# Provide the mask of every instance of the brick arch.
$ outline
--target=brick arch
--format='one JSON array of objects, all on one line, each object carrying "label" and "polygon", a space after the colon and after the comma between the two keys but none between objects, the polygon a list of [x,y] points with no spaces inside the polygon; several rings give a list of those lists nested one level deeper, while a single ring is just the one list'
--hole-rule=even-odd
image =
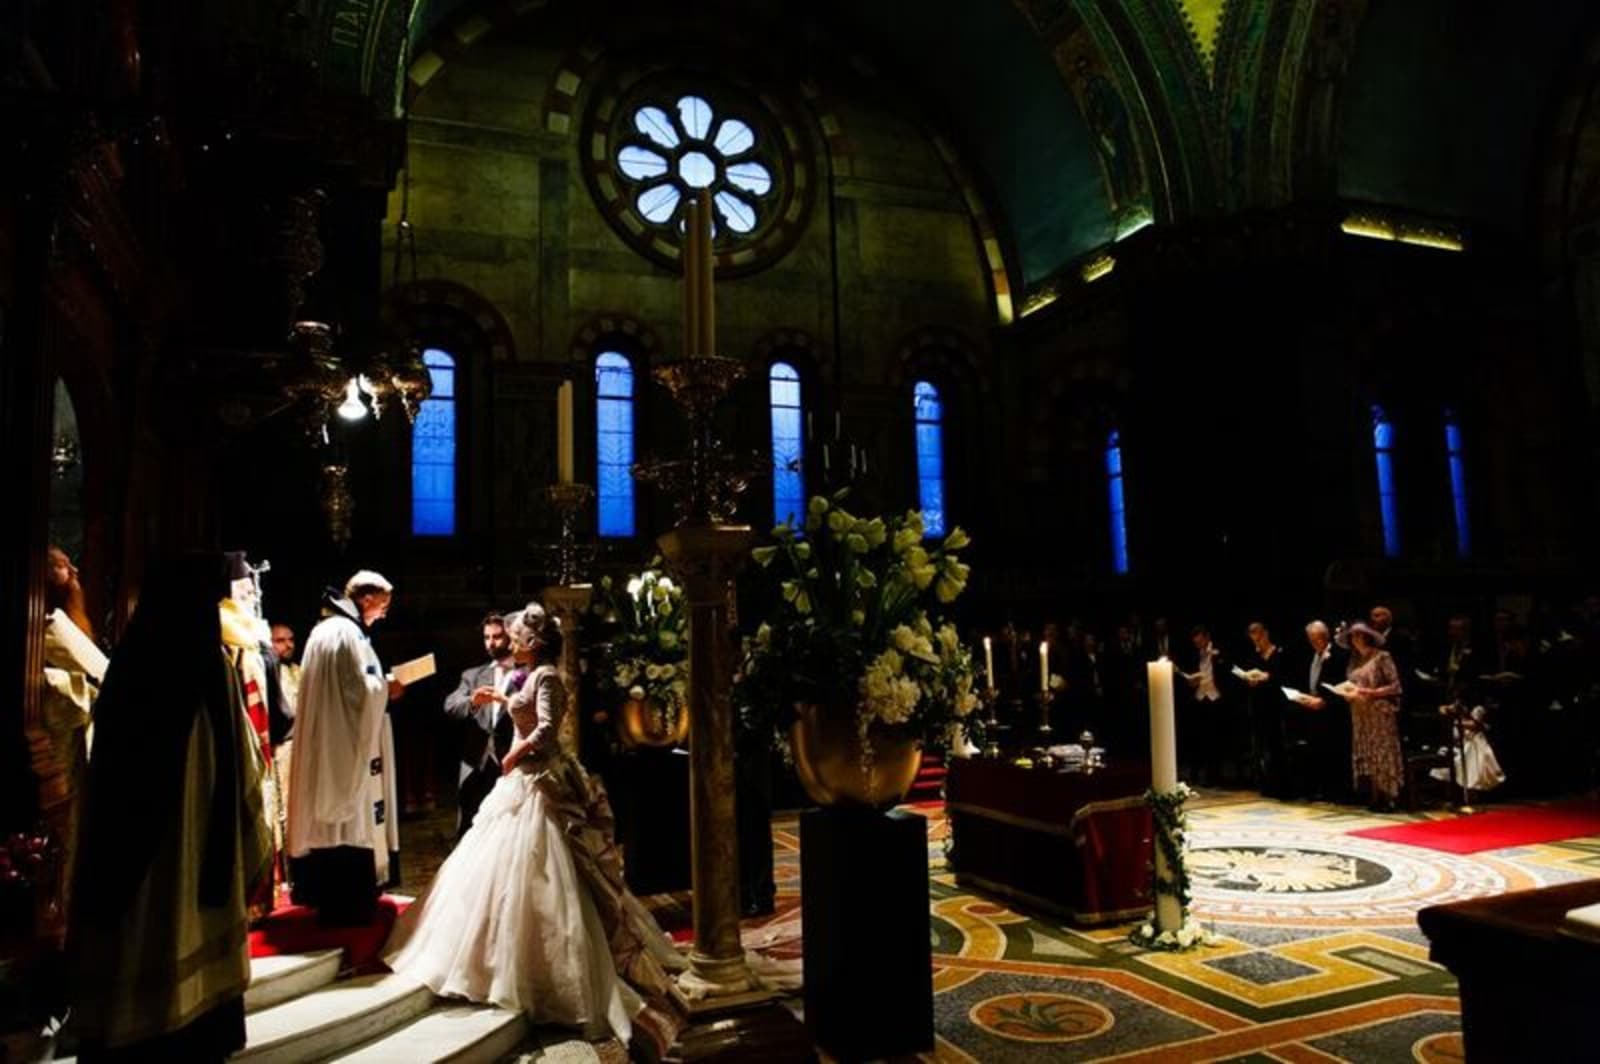
[{"label": "brick arch", "polygon": [[983,368],[978,346],[964,334],[952,328],[941,326],[923,326],[909,333],[897,347],[895,384],[908,384],[919,366],[928,364],[928,351],[940,353],[933,361],[941,368],[967,382],[979,393],[987,394],[992,388]]},{"label": "brick arch", "polygon": [[832,388],[835,375],[829,349],[809,333],[801,329],[779,328],[764,335],[752,346],[751,353],[756,366],[768,367],[776,356],[786,351],[796,352],[807,361],[821,383]]},{"label": "brick arch", "polygon": [[468,348],[482,351],[492,360],[513,360],[516,355],[515,342],[505,318],[491,302],[469,287],[454,281],[435,279],[408,283],[389,290],[384,299],[383,316],[386,327],[409,335],[443,335],[460,337],[463,330],[476,332],[476,339],[466,339]]},{"label": "brick arch", "polygon": [[599,352],[608,340],[620,338],[629,353],[641,355],[648,361],[659,357],[665,349],[657,332],[641,320],[622,312],[608,312],[591,318],[576,330],[569,354],[573,361],[586,362]]}]

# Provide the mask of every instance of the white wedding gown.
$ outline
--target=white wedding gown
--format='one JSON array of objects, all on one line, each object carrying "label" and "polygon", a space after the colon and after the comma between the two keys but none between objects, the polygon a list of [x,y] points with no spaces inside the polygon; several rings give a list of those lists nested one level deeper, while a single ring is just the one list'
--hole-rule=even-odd
[{"label": "white wedding gown", "polygon": [[[555,737],[564,699],[559,682],[538,669],[512,704],[519,737],[533,735],[536,750],[514,771],[500,778],[427,892],[397,922],[386,959],[392,970],[418,980],[439,994],[526,1012],[535,1023],[579,1027],[590,1038],[616,1037],[626,1043],[638,1025],[653,1041],[670,1040],[680,1025],[665,971],[684,964],[667,938],[631,893],[613,888],[605,862],[613,862],[620,882],[620,861],[609,838],[609,812],[602,793],[560,749]],[[618,957],[626,970],[619,978]]]}]

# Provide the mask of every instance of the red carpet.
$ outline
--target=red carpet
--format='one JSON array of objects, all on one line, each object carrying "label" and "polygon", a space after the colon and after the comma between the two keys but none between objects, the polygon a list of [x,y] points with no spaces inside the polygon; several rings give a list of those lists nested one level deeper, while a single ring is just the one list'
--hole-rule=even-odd
[{"label": "red carpet", "polygon": [[1352,831],[1349,835],[1459,854],[1468,854],[1517,846],[1557,841],[1586,836],[1600,836],[1600,801],[1575,801],[1547,806],[1505,810],[1435,821],[1426,821]]},{"label": "red carpet", "polygon": [[344,951],[341,969],[361,974],[385,970],[379,956],[397,917],[409,903],[385,894],[379,901],[377,914],[373,924],[357,927],[325,927],[319,924],[315,911],[303,906],[287,906],[276,910],[259,923],[249,934],[250,956],[255,957],[307,952],[338,948]]}]

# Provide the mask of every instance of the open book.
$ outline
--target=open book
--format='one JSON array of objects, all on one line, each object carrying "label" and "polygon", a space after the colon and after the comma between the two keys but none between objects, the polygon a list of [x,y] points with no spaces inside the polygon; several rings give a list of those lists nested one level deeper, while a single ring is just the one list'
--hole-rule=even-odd
[{"label": "open book", "polygon": [[1230,670],[1234,676],[1251,683],[1261,683],[1270,678],[1269,674],[1260,669],[1252,669],[1246,670],[1236,665]]},{"label": "open book", "polygon": [[1559,929],[1563,934],[1586,939],[1600,943],[1600,902],[1571,910],[1566,913]]},{"label": "open book", "polygon": [[1353,682],[1347,680],[1335,685],[1331,685],[1326,683],[1320,684],[1323,688],[1340,697],[1348,699],[1353,697],[1357,688]]},{"label": "open book", "polygon": [[1293,687],[1283,686],[1280,689],[1284,697],[1289,701],[1301,704],[1309,702],[1312,696]]},{"label": "open book", "polygon": [[402,684],[408,686],[432,676],[436,673],[436,665],[434,655],[431,653],[394,666],[390,677]]}]

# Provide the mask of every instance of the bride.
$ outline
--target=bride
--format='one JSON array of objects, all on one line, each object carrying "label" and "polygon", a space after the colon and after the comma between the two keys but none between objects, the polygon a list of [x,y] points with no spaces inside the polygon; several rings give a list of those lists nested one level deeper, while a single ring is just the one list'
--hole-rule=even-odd
[{"label": "bride", "polygon": [[648,1043],[634,1047],[661,1058],[685,1022],[684,1008],[666,971],[685,965],[660,928],[624,885],[622,860],[613,840],[611,812],[604,792],[558,744],[559,723],[566,710],[566,694],[552,661],[558,659],[561,635],[538,604],[530,604],[507,624],[517,664],[533,670],[508,707],[518,734],[502,763],[503,774],[430,888],[397,922],[386,959],[393,971],[417,979],[438,994],[525,1011],[534,1023],[580,1027],[591,1040],[613,1035],[627,1044],[636,1032]]}]

